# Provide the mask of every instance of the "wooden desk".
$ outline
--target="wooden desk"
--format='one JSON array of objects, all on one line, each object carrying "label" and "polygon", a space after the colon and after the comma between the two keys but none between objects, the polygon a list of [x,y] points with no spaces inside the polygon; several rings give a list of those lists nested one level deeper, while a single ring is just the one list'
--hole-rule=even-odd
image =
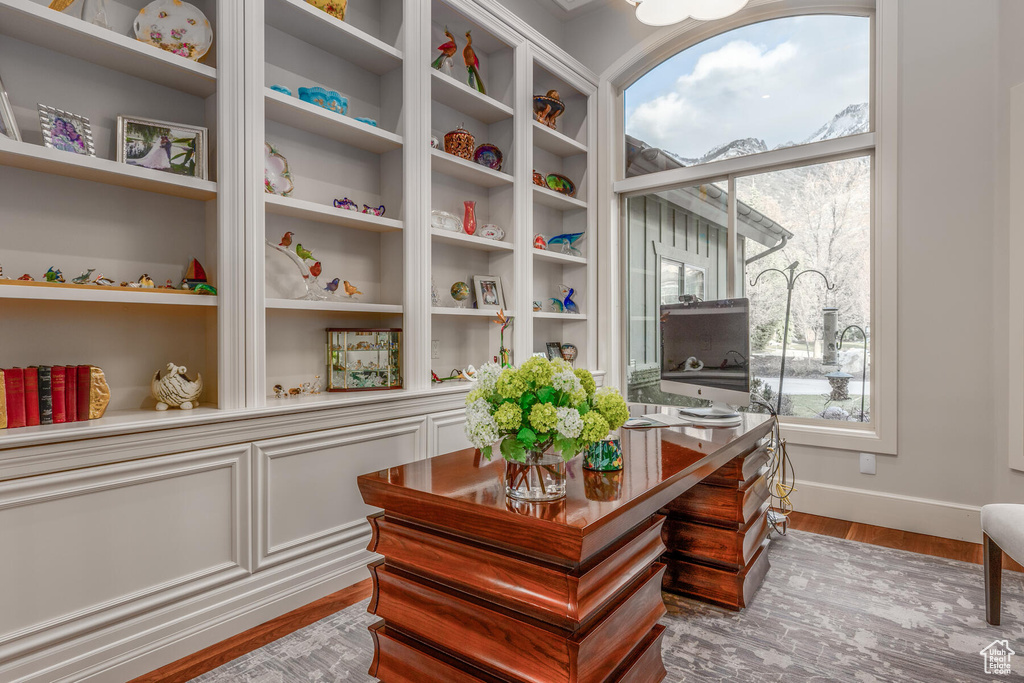
[{"label": "wooden desk", "polygon": [[[387,683],[554,682],[656,682],[666,677],[661,657],[662,581],[668,567],[678,577],[689,564],[700,565],[700,554],[678,555],[662,541],[666,519],[687,520],[688,507],[668,511],[672,518],[659,513],[704,480],[740,462],[754,453],[771,426],[762,415],[745,415],[742,428],[709,430],[693,428],[622,430],[626,469],[618,474],[583,471],[579,457],[569,464],[568,498],[553,504],[520,504],[505,498],[503,460],[485,463],[475,450],[466,450],[361,476],[358,482],[364,502],[385,511],[370,518],[374,533],[369,548],[385,557],[370,567],[375,589],[368,610],[382,619],[371,627],[376,653],[369,673]],[[667,538],[676,544],[686,535],[681,526]],[[724,525],[714,528],[738,534],[740,529]],[[678,589],[697,594],[701,587],[682,586]]]}]

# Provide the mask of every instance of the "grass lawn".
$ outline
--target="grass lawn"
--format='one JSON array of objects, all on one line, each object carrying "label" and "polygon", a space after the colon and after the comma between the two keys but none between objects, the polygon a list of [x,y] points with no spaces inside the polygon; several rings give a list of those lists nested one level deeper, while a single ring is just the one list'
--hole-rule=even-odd
[{"label": "grass lawn", "polygon": [[[816,395],[789,395],[793,405],[793,414],[797,417],[816,417],[825,407],[826,398]],[[829,406],[839,406],[851,413],[859,412],[861,395],[851,395],[850,399],[843,401],[833,401]],[[870,416],[870,395],[865,402],[865,410]]]}]

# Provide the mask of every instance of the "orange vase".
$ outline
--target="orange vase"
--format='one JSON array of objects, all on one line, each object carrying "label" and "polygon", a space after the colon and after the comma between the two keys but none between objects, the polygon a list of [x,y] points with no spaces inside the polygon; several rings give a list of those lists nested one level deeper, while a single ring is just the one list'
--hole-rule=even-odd
[{"label": "orange vase", "polygon": [[468,235],[474,235],[476,230],[475,201],[464,201],[465,211],[463,224],[464,232]]}]

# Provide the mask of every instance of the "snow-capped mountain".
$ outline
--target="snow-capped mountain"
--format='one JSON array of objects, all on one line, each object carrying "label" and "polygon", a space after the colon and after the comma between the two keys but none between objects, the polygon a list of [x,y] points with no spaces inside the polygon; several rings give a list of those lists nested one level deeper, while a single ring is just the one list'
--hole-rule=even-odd
[{"label": "snow-capped mountain", "polygon": [[803,141],[803,144],[868,132],[869,128],[869,103],[863,103],[849,106],[833,117],[831,121],[820,128],[811,136]]}]

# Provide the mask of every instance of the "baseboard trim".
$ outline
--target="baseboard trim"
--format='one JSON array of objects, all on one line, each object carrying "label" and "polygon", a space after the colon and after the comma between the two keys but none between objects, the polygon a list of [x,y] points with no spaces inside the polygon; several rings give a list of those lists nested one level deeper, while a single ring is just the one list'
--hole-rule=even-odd
[{"label": "baseboard trim", "polygon": [[905,531],[976,543],[981,542],[980,507],[942,501],[804,481],[798,481],[792,499],[795,509],[800,512]]}]

